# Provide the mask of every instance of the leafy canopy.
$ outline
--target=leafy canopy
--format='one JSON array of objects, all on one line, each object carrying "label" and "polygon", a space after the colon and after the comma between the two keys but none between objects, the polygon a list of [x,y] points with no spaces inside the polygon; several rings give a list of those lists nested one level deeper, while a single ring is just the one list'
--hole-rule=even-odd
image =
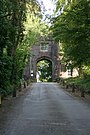
[{"label": "leafy canopy", "polygon": [[88,65],[90,62],[90,1],[86,0],[79,0],[77,1],[67,1],[67,3],[65,3],[65,1],[57,1],[63,3],[64,2],[63,5],[66,4],[66,6],[64,6],[63,11],[60,15],[55,18],[53,22],[52,28],[51,28],[53,32],[53,36],[57,42],[61,42],[62,43],[62,47],[64,52],[65,61],[69,63],[72,63],[74,67],[82,67],[84,65]]}]

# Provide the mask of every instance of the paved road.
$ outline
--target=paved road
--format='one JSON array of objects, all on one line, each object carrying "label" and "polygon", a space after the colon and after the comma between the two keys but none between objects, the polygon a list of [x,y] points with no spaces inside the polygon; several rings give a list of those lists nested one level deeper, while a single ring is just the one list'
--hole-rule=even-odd
[{"label": "paved road", "polygon": [[27,91],[27,93],[19,98],[14,99],[9,105],[7,109],[0,113],[0,135],[90,135],[90,104],[89,104],[84,101],[74,97],[69,94],[60,88],[59,87],[57,83],[34,83],[32,86],[32,90]]}]

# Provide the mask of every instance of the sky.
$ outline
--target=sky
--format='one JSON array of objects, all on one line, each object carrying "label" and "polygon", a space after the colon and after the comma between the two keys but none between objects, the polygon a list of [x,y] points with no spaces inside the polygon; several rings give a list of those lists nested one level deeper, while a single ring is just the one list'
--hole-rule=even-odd
[{"label": "sky", "polygon": [[53,0],[38,0],[38,1],[40,4],[42,8],[42,12],[45,13],[43,15],[43,19],[41,19],[49,25],[51,25],[50,20],[50,18],[49,17],[54,15],[54,11],[52,10],[55,10],[55,5]]},{"label": "sky", "polygon": [[[53,11],[55,8],[53,0],[38,0],[41,4],[42,8],[44,4],[46,10],[46,14],[48,14],[52,15],[53,13]],[[43,3],[42,4],[42,2],[43,2]]]}]

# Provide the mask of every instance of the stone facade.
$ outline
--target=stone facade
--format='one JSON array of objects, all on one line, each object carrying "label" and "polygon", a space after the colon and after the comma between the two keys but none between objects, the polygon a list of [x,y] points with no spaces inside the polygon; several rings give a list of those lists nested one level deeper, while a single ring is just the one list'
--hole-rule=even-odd
[{"label": "stone facade", "polygon": [[37,66],[36,66],[39,61],[43,60],[47,60],[51,62],[52,64],[52,79],[53,81],[57,78],[59,77],[60,67],[59,63],[60,63],[58,55],[58,46],[52,39],[48,38],[41,38],[39,42],[36,44],[32,46],[31,50],[31,54],[29,59],[28,64],[24,72],[24,77],[27,78],[32,78],[30,79],[36,80],[37,68]]}]

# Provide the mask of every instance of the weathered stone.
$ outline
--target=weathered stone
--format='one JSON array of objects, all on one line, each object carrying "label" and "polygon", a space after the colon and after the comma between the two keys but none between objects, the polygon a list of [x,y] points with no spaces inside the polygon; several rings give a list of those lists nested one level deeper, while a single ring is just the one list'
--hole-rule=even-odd
[{"label": "weathered stone", "polygon": [[40,41],[36,44],[32,46],[31,50],[31,54],[28,61],[28,64],[24,71],[24,79],[27,80],[29,78],[32,80],[36,81],[36,77],[37,69],[36,65],[39,61],[43,60],[47,60],[51,62],[52,64],[52,79],[53,81],[59,77],[59,73],[60,67],[59,62],[60,64],[59,60],[60,62],[58,54],[58,46],[52,39],[48,38],[43,38],[45,39],[40,39]]}]

